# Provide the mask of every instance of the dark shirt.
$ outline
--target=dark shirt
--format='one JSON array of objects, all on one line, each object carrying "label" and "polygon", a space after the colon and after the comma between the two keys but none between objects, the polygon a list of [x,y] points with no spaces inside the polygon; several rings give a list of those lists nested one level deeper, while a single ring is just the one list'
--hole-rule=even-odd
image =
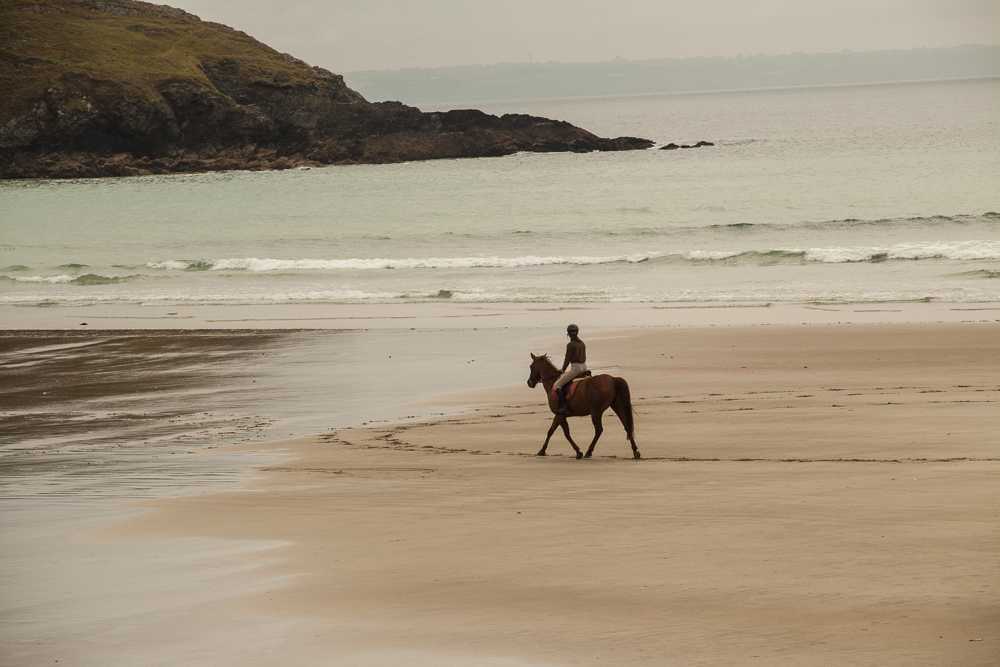
[{"label": "dark shirt", "polygon": [[567,345],[563,367],[564,371],[571,363],[586,363],[586,348],[585,343],[578,339],[574,341],[570,341]]}]

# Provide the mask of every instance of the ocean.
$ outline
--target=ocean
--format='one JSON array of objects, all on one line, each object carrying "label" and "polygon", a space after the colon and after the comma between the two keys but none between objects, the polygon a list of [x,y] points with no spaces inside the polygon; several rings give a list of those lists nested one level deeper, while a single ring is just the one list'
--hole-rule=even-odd
[{"label": "ocean", "polygon": [[44,182],[0,181],[0,305],[112,303],[155,305],[211,304],[516,302],[882,302],[924,300],[973,303],[1000,300],[1000,78],[975,80],[491,103],[478,106],[491,113],[526,113],[566,120],[603,136],[638,135],[664,144],[712,141],[714,146],[691,149],[579,154],[516,154],[509,157],[334,167],[278,172],[246,172]]}]

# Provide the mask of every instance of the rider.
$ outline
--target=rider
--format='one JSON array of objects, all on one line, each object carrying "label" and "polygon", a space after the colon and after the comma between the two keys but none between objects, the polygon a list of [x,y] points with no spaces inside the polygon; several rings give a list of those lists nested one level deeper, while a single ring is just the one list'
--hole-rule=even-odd
[{"label": "rider", "polygon": [[571,339],[567,346],[561,375],[554,385],[559,404],[555,411],[559,414],[569,414],[569,410],[564,393],[563,387],[579,376],[587,371],[586,363],[586,345],[578,336],[580,327],[571,323],[567,328],[567,336]]}]

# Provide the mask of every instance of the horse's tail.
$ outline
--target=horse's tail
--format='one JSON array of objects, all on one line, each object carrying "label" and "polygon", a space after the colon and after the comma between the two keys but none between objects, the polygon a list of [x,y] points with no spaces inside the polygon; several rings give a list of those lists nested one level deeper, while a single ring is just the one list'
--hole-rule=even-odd
[{"label": "horse's tail", "polygon": [[628,440],[634,440],[634,423],[635,411],[632,405],[629,387],[625,379],[616,376],[614,379],[615,395],[612,404],[612,408],[621,420],[626,431]]}]

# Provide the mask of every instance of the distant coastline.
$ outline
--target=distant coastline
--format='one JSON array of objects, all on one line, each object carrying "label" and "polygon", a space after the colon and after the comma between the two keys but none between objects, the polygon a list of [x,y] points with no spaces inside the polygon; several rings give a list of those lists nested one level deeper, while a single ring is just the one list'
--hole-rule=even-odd
[{"label": "distant coastline", "polygon": [[748,93],[819,89],[888,86],[978,81],[1000,80],[999,75],[882,81],[779,86],[752,88],[729,88],[701,90],[618,94],[539,97],[525,97],[505,99],[479,99],[437,100],[419,103],[424,107],[444,110],[451,109],[477,108],[478,106],[515,104],[525,102],[533,103],[578,100],[622,99],[667,96],[707,95],[716,94]]},{"label": "distant coastline", "polygon": [[712,57],[581,63],[506,63],[433,68],[355,71],[343,74],[346,83],[370,100],[399,100],[409,104],[482,102],[486,101],[614,96],[869,84],[1000,77],[1000,45],[970,45],[952,48],[929,48],[887,51],[773,55],[762,54],[734,58]]}]

